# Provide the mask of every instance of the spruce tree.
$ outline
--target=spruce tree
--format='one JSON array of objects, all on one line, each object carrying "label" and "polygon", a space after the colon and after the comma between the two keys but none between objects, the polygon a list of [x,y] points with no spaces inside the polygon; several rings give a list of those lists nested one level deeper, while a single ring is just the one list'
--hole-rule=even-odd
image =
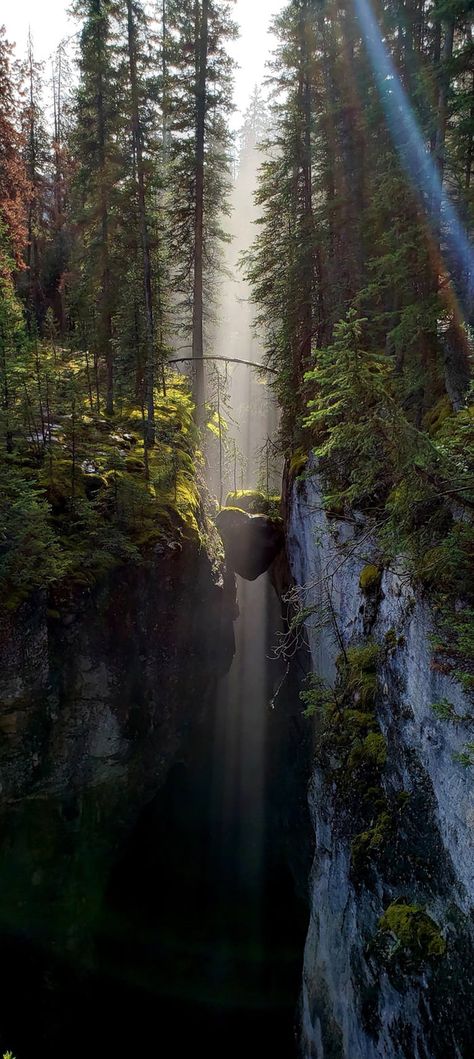
[{"label": "spruce tree", "polygon": [[273,67],[274,102],[271,152],[262,168],[257,200],[260,211],[259,232],[247,264],[270,364],[278,368],[278,392],[286,412],[284,423],[287,438],[293,437],[304,390],[300,378],[311,355],[331,344],[335,325],[352,306],[370,320],[365,340],[373,351],[384,350],[397,375],[400,400],[417,424],[445,391],[455,409],[463,406],[469,383],[467,324],[472,310],[472,253],[468,249],[472,218],[472,73],[469,63],[472,46],[466,3],[428,2],[421,17],[419,5],[386,0],[375,17],[363,0],[344,8],[328,8],[298,0],[291,0],[274,23],[279,40]]},{"label": "spruce tree", "polygon": [[28,206],[27,224],[26,271],[27,288],[25,294],[28,326],[30,333],[37,334],[41,329],[45,313],[45,295],[43,281],[43,273],[45,246],[47,239],[48,189],[48,167],[50,156],[50,140],[47,130],[42,105],[42,87],[44,75],[44,65],[35,61],[33,41],[29,33],[26,62],[23,67],[23,78],[25,86],[25,104],[23,108],[22,119],[24,134],[26,168],[32,191]]},{"label": "spruce tree", "polygon": [[17,122],[20,86],[15,79],[11,58],[12,50],[1,28],[0,34],[0,272],[0,393],[2,444],[9,454],[13,450],[14,404],[12,396],[13,380],[17,358],[26,341],[22,307],[16,295],[15,278],[25,269],[23,257],[27,243],[28,233],[27,221],[32,195],[32,188],[27,176],[24,153],[25,145],[24,132]]},{"label": "spruce tree", "polygon": [[[142,6],[132,0],[127,0],[127,40],[133,156],[133,168],[135,179],[137,216],[141,247],[146,345],[146,356],[145,369],[146,389],[145,400],[147,412],[147,444],[153,444],[155,439],[155,419],[154,396],[155,374],[157,353],[156,342],[157,329],[155,317],[158,313],[158,334],[163,333],[162,309],[163,298],[162,282],[158,266],[154,276],[150,243],[150,228],[149,205],[147,201],[147,168],[145,156],[145,141],[142,108],[144,100],[142,72],[140,59],[146,44],[140,37],[140,31],[147,33],[144,12]],[[162,348],[159,356],[164,357]],[[157,296],[154,300],[154,289]]]},{"label": "spruce tree", "polygon": [[280,39],[273,66],[274,103],[272,113],[274,132],[267,146],[269,156],[262,165],[260,185],[255,199],[262,213],[258,222],[260,230],[248,261],[248,274],[259,309],[257,323],[265,335],[269,364],[279,369],[279,396],[291,420],[295,416],[304,365],[308,363],[322,289],[318,272],[318,250],[315,238],[313,207],[313,159],[314,105],[312,79],[313,39],[310,3],[294,0],[275,21],[274,29]]},{"label": "spruce tree", "polygon": [[168,78],[170,115],[169,216],[171,256],[175,264],[173,282],[178,312],[185,314],[185,331],[190,335],[194,367],[194,382],[197,416],[202,420],[204,400],[204,370],[203,359],[206,315],[210,309],[212,287],[218,256],[218,243],[224,236],[221,224],[229,183],[230,147],[227,118],[232,106],[232,63],[225,44],[234,37],[236,30],[231,18],[231,4],[222,0],[170,0],[167,12],[168,38]]},{"label": "spruce tree", "polygon": [[119,6],[112,0],[76,0],[73,11],[82,21],[79,67],[80,79],[76,102],[76,123],[74,145],[78,168],[74,184],[74,197],[80,236],[77,244],[80,299],[76,304],[76,311],[90,335],[90,340],[106,368],[106,413],[112,415],[114,408],[114,355],[112,325],[114,306],[119,279],[114,273],[114,249],[116,182],[120,172],[118,128],[121,118],[121,101],[122,87],[118,73],[116,46],[116,19]]},{"label": "spruce tree", "polygon": [[24,153],[25,145],[24,130],[18,126],[19,99],[20,87],[12,69],[12,47],[7,40],[3,26],[0,31],[0,198],[2,221],[9,244],[17,267],[21,268],[23,263],[22,259],[27,239],[27,214],[31,198],[31,186],[27,176]]}]

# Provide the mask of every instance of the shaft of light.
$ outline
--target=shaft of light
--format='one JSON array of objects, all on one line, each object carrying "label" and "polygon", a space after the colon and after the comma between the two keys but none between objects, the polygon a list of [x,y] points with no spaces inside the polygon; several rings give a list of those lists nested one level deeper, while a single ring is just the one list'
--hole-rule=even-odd
[{"label": "shaft of light", "polygon": [[379,89],[389,128],[403,166],[422,203],[436,234],[440,210],[443,221],[443,235],[447,248],[448,260],[458,273],[466,278],[465,292],[458,291],[463,310],[467,315],[474,288],[474,251],[455,208],[446,194],[436,165],[429,154],[420,128],[393,61],[383,41],[378,24],[368,0],[353,0],[368,53]]}]

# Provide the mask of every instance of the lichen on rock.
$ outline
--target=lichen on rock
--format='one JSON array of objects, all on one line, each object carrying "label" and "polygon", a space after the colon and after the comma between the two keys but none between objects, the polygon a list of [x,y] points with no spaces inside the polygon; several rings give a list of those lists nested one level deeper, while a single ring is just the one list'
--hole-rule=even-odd
[{"label": "lichen on rock", "polygon": [[359,579],[359,585],[362,591],[367,594],[376,593],[380,586],[382,576],[382,572],[380,568],[374,564],[367,564],[361,571]]},{"label": "lichen on rock", "polygon": [[378,925],[381,935],[390,935],[394,942],[388,953],[390,960],[399,952],[412,963],[418,965],[431,958],[443,956],[446,951],[446,942],[438,926],[425,909],[416,904],[409,904],[401,899],[391,903],[379,919]]}]

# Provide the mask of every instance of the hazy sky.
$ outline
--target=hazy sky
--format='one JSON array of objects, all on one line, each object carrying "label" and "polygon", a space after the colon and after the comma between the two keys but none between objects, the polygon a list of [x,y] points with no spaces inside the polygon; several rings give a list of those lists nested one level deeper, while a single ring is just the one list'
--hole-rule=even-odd
[{"label": "hazy sky", "polygon": [[[268,32],[269,21],[285,4],[286,0],[237,0],[235,7],[235,16],[241,30],[241,37],[233,47],[233,53],[240,67],[236,74],[236,103],[240,111],[244,110],[254,84],[263,80],[264,66],[272,46],[272,39]],[[61,38],[75,32],[76,22],[68,18],[66,13],[70,0],[10,0],[7,10],[1,14],[0,19],[5,21],[8,38],[16,43],[19,54],[23,53],[29,26],[32,32],[37,58],[44,59],[50,55]]]}]

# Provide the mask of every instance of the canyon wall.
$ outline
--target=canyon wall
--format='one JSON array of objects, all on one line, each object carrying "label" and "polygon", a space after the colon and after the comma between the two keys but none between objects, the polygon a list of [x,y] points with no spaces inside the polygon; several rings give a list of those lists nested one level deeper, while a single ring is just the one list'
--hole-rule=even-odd
[{"label": "canyon wall", "polygon": [[[341,653],[348,657],[353,690],[345,701],[350,713],[336,718],[329,732],[321,710],[313,716],[315,753],[310,782],[310,808],[316,851],[310,881],[310,919],[304,958],[302,1002],[302,1055],[307,1059],[440,1059],[468,1057],[473,1050],[473,1018],[474,788],[472,771],[463,756],[473,736],[472,707],[454,677],[433,664],[432,644],[433,616],[427,601],[399,569],[385,569],[377,579],[378,548],[362,518],[348,522],[326,516],[316,462],[311,458],[304,474],[295,480],[288,494],[288,556],[305,622],[313,671],[331,688],[341,668]],[[350,755],[341,761],[341,732],[350,717]],[[364,704],[364,694],[374,678],[373,708]],[[357,725],[370,724],[363,738],[355,734]],[[450,720],[432,706],[441,703],[449,710]],[[358,679],[353,676],[356,663],[360,666]],[[372,776],[369,789],[363,776]]]}]

